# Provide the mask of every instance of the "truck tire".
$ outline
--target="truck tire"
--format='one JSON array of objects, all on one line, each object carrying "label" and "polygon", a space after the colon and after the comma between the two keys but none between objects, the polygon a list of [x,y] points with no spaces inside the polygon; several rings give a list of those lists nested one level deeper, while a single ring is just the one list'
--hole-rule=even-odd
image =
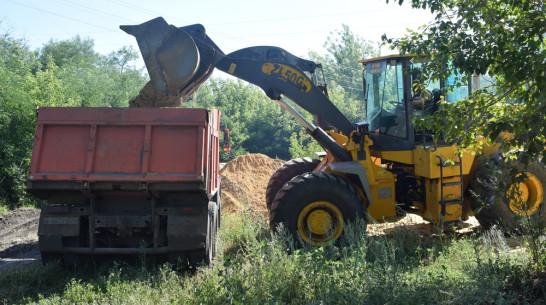
[{"label": "truck tire", "polygon": [[201,264],[210,265],[216,255],[217,249],[217,237],[219,222],[219,211],[216,207],[216,209],[209,209],[209,214],[207,234],[207,244],[204,248],[195,250],[190,252],[189,259],[189,266],[194,268]]},{"label": "truck tire", "polygon": [[270,213],[270,227],[275,233],[281,224],[292,235],[295,245],[302,246],[306,244],[316,246],[331,244],[338,242],[346,223],[354,222],[358,219],[365,219],[365,205],[363,199],[355,189],[344,179],[331,173],[319,172],[311,172],[296,176],[282,187],[274,201]]},{"label": "truck tire", "polygon": [[303,158],[298,158],[290,160],[285,163],[279,168],[274,172],[269,181],[266,190],[266,205],[268,210],[270,210],[272,203],[280,189],[289,181],[296,176],[309,172],[313,171],[317,167],[320,162],[320,160],[307,157]]},{"label": "truck tire", "polygon": [[211,256],[211,260],[215,258],[217,253],[218,237],[217,239],[218,234],[220,214],[219,206],[218,209],[214,211],[214,214],[212,223],[211,244],[210,248]]},{"label": "truck tire", "polygon": [[[510,232],[517,232],[522,230],[522,223],[528,216],[532,222],[541,222],[546,225],[546,196],[544,196],[544,190],[546,190],[546,170],[544,166],[537,162],[530,162],[526,167],[515,160],[509,164],[504,161],[501,154],[496,153],[484,159],[476,172],[475,178],[470,182],[469,189],[469,199],[476,218],[485,229],[489,228],[496,225]],[[508,183],[501,181],[508,173],[510,166],[515,166],[519,174],[525,174],[524,179],[522,183],[514,183],[508,186]],[[516,186],[523,191],[521,199],[510,199],[509,190]],[[518,201],[528,202],[527,206],[522,207]]]}]

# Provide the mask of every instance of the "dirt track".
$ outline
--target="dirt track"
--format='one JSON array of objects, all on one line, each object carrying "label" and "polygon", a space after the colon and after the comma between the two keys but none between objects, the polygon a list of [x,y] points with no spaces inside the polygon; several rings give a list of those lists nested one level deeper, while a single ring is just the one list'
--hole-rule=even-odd
[{"label": "dirt track", "polygon": [[26,208],[23,208],[12,211],[5,215],[0,214],[0,272],[13,267],[30,263],[40,258],[40,254],[37,242],[38,238],[37,234],[38,228],[39,210]]}]

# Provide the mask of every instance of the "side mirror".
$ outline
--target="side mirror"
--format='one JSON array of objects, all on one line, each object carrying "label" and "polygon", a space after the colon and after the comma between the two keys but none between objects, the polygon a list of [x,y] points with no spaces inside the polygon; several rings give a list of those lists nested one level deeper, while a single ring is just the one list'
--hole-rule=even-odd
[{"label": "side mirror", "polygon": [[228,130],[227,128],[223,130],[223,143],[222,147],[224,152],[232,151],[231,150],[230,135],[229,128]]}]

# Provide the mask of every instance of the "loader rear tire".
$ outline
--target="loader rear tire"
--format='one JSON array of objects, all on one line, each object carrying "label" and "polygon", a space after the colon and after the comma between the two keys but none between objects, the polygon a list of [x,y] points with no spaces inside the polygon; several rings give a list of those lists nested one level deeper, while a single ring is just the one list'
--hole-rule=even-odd
[{"label": "loader rear tire", "polygon": [[307,157],[303,158],[298,158],[290,160],[285,163],[274,172],[269,181],[266,190],[266,206],[269,211],[273,202],[277,194],[282,187],[289,181],[296,176],[309,172],[313,171],[317,167],[320,162],[320,160]]},{"label": "loader rear tire", "polygon": [[[546,225],[546,197],[543,192],[546,188],[546,168],[538,162],[530,162],[526,167],[517,161],[507,164],[500,153],[495,153],[482,161],[482,162],[469,186],[469,198],[475,216],[483,227],[487,229],[493,226],[497,225],[507,231],[514,233],[521,232],[523,223],[527,218],[532,222],[541,222]],[[524,174],[522,183],[513,183],[509,186],[509,181],[505,181],[511,165],[517,169],[518,175]],[[520,200],[514,198],[510,199],[510,191],[512,187],[518,187],[522,192],[522,199]],[[520,201],[526,201],[525,206],[521,205]]]},{"label": "loader rear tire", "polygon": [[295,177],[284,185],[273,202],[270,214],[270,227],[274,232],[278,231],[281,224],[293,237],[295,245],[299,247],[306,245],[318,246],[338,243],[343,233],[345,224],[361,219],[365,220],[365,207],[364,200],[354,188],[344,179],[331,173],[319,172],[310,172]]}]

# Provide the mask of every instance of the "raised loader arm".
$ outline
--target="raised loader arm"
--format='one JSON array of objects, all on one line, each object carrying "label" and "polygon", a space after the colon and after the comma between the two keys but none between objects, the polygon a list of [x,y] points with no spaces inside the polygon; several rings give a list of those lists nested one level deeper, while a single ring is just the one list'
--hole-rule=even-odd
[{"label": "raised loader arm", "polygon": [[[262,46],[245,48],[225,55],[206,34],[203,25],[193,25],[179,28],[168,24],[163,18],[159,17],[139,25],[133,26],[121,26],[120,28],[136,38],[150,76],[150,83],[141,91],[140,102],[146,106],[160,105],[163,100],[174,100],[183,101],[195,91],[201,83],[207,79],[215,68],[256,85],[263,89],[268,97],[279,102],[284,108],[291,107],[280,97],[284,95],[317,117],[322,126],[333,126],[348,136],[355,128],[351,123],[333,104],[322,91],[304,72],[314,75],[318,65],[311,61],[300,58],[278,47]],[[339,161],[351,161],[349,154],[320,128],[308,122],[292,108],[291,112],[298,120],[302,121],[310,134]]]}]

